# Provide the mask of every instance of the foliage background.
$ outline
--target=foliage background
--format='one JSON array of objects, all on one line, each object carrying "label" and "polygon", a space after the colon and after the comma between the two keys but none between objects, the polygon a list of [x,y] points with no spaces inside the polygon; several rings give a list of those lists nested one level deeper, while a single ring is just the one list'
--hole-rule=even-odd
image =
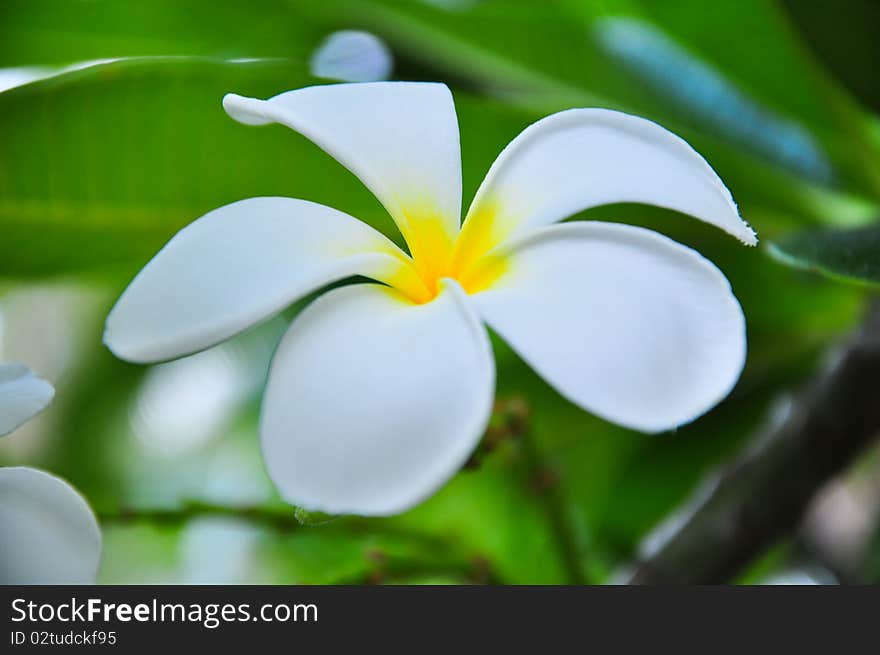
[{"label": "foliage background", "polygon": [[[0,443],[0,465],[27,463],[58,473],[83,492],[101,518],[106,540],[101,582],[421,583],[473,582],[526,583],[607,582],[634,557],[640,541],[686,498],[705,474],[737,453],[785,395],[809,379],[825,351],[857,324],[870,288],[843,284],[787,266],[713,229],[673,212],[633,205],[603,207],[578,216],[647,225],[699,250],[726,272],[747,316],[750,350],[745,374],[731,396],[709,415],[674,433],[651,438],[612,426],[573,407],[544,384],[504,345],[496,342],[499,399],[504,407],[528,406],[527,436],[495,416],[499,446],[484,452],[435,497],[405,515],[387,519],[341,518],[323,525],[302,526],[278,498],[263,470],[255,434],[260,395],[273,346],[302,303],[229,343],[179,362],[151,367],[131,366],[112,357],[99,338],[107,311],[130,278],[178,229],[216,206],[253,195],[285,195],[323,202],[362,218],[399,241],[389,217],[358,181],[312,144],[281,126],[247,130],[224,115],[219,100],[228,91],[262,97],[314,83],[307,62],[318,44],[336,29],[366,29],[384,39],[395,55],[394,79],[442,80],[454,90],[461,129],[466,203],[499,150],[526,125],[553,111],[575,106],[605,106],[652,118],[686,138],[720,173],[765,245],[810,227],[870,226],[880,200],[880,125],[876,120],[879,11],[869,0],[839,3],[751,0],[705,3],[694,0],[412,0],[254,0],[249,2],[5,0],[0,5],[0,80],[35,69],[42,79],[0,90],[0,359],[24,362],[57,385],[57,399],[43,416]],[[880,560],[880,539],[870,537],[878,515],[878,456],[871,453],[823,491],[809,513],[817,530],[803,529],[756,561],[739,581],[765,580],[781,573],[824,581],[857,569],[861,581],[876,581],[880,571],[862,563]],[[855,504],[859,532],[825,507],[842,492]],[[816,545],[856,539],[861,539],[846,562]],[[70,64],[108,60],[72,70]]]}]

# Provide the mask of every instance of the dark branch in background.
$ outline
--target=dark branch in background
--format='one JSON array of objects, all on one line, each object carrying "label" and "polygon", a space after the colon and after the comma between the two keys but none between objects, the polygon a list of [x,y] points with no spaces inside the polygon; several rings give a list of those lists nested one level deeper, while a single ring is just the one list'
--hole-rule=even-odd
[{"label": "dark branch in background", "polygon": [[857,464],[824,486],[811,502],[801,524],[795,543],[795,556],[799,550],[809,562],[817,564],[829,571],[842,584],[877,582],[866,565],[872,555],[880,555],[880,541],[872,545],[874,535],[880,528],[880,440],[859,457]]},{"label": "dark branch in background", "polygon": [[627,582],[631,584],[664,584],[723,583],[731,580],[745,565],[796,528],[809,501],[822,484],[841,470],[880,433],[880,302],[873,303],[860,333],[854,336],[830,365],[801,396],[794,400],[784,419],[760,434],[751,449],[725,469],[703,482],[694,497],[645,542],[641,560],[636,562]]}]

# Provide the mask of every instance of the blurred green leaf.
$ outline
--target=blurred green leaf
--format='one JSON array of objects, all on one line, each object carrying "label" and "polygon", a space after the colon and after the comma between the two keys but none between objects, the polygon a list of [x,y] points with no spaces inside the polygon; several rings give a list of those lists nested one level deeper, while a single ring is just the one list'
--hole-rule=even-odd
[{"label": "blurred green leaf", "polygon": [[800,232],[778,240],[770,245],[768,252],[778,260],[795,268],[817,272],[836,280],[864,285],[880,285],[880,225],[871,225],[862,228],[813,230]]},{"label": "blurred green leaf", "polygon": [[300,12],[296,12],[283,0],[255,0],[247,2],[203,2],[199,0],[152,0],[148,3],[107,0],[4,0],[0,11],[0,66],[32,66],[63,65],[81,61],[110,58],[157,56],[202,56],[227,59],[241,57],[258,58],[275,57],[303,59],[326,33]]},{"label": "blurred green leaf", "polygon": [[147,261],[179,228],[216,206],[249,196],[285,195],[323,201],[387,229],[390,221],[370,193],[319,149],[286,128],[249,129],[230,120],[222,110],[220,100],[227,91],[263,96],[313,82],[299,65],[286,61],[228,62],[199,58],[151,58],[119,61],[59,76],[0,93],[0,142],[0,225],[5,237],[0,243],[0,275],[35,275],[87,269],[122,267],[128,272]]},{"label": "blurred green leaf", "polygon": [[534,481],[529,477],[521,449],[514,445],[489,457],[476,471],[463,471],[431,498],[402,516],[385,519],[388,525],[428,534],[434,534],[459,545],[473,560],[487,562],[497,580],[511,584],[556,584],[570,581],[562,562],[560,548],[534,487]]},{"label": "blurred green leaf", "polygon": [[749,565],[738,577],[737,584],[764,584],[789,563],[794,549],[791,541],[785,540],[770,549],[763,555]]},{"label": "blurred green leaf", "polygon": [[[779,186],[796,187],[804,176],[832,187],[880,197],[880,156],[875,152],[853,160],[853,152],[864,151],[862,127],[848,125],[857,118],[841,110],[840,89],[819,76],[783,14],[771,0],[749,0],[721,5],[708,12],[699,0],[672,0],[661,3],[634,0],[533,2],[529,0],[472,3],[464,7],[446,8],[415,0],[348,1],[323,5],[324,11],[379,33],[408,57],[434,71],[442,71],[478,88],[542,114],[575,106],[603,106],[648,116],[685,137],[717,168],[726,181],[732,174],[739,178],[735,196],[754,191],[766,197],[780,194]],[[806,202],[798,209],[821,220]]]},{"label": "blurred green leaf", "polygon": [[[365,220],[400,241],[386,212],[358,181],[310,142],[283,127],[247,128],[226,117],[219,101],[228,90],[260,96],[313,83],[299,65],[285,61],[236,63],[198,58],[125,60],[76,71],[0,93],[0,141],[0,225],[5,237],[0,244],[0,276],[41,275],[93,269],[132,271],[144,263],[181,227],[216,206],[246,197],[265,195],[301,197],[331,205]],[[466,193],[474,190],[498,151],[533,118],[529,113],[458,92],[456,96],[462,134]],[[779,185],[772,196],[760,190],[745,199],[766,224],[781,217],[774,206],[791,204],[806,203],[822,212],[824,206],[817,193],[802,194],[790,187],[792,203],[785,196],[787,186]]]},{"label": "blurred green leaf", "polygon": [[877,71],[876,62],[880,60],[880,39],[876,38],[880,23],[880,5],[874,0],[851,0],[834,4],[823,0],[783,0],[781,3],[817,54],[841,83],[869,107],[880,111],[880,86],[877,82]]},{"label": "blurred green leaf", "polygon": [[[136,59],[107,63],[0,93],[0,225],[6,237],[0,245],[0,275],[40,275],[94,268],[136,270],[179,228],[220,204],[255,195],[286,195],[324,202],[360,217],[399,239],[385,212],[361,185],[309,142],[283,128],[248,129],[229,120],[218,104],[225,91],[264,96],[316,82],[305,70],[307,38],[289,35],[299,46],[280,48],[287,32],[262,34],[263,38],[225,51],[231,55],[291,53],[292,60],[232,61],[192,56]],[[728,53],[729,48],[751,61],[757,55],[738,40],[721,38],[725,24],[703,12],[672,11],[668,5],[657,17],[629,3],[597,6],[575,3],[481,3],[455,12],[412,2],[308,3],[293,1],[283,5],[267,0],[257,11],[224,10],[207,20],[218,29],[197,43],[220,45],[239,23],[265,26],[280,13],[297,17],[315,37],[347,20],[384,33],[407,57],[400,72],[406,77],[425,75],[419,64],[455,77],[466,71],[481,91],[518,104],[518,108],[455,91],[462,130],[466,195],[476,186],[496,154],[520,129],[546,112],[575,104],[597,104],[636,111],[658,119],[692,139],[727,181],[745,214],[763,237],[776,223],[789,229],[805,222],[863,222],[875,207],[853,195],[861,187],[856,183],[845,195],[804,180],[783,163],[799,161],[787,142],[768,142],[782,154],[769,160],[724,127],[735,123],[709,120],[713,113],[681,106],[682,100],[642,83],[597,40],[596,32],[621,17],[705,51],[707,43],[702,31],[709,30],[726,49],[714,53],[718,70],[738,81],[754,69]],[[764,9],[754,18],[765,58],[798,72],[782,91],[765,76],[754,82],[755,105],[769,104],[758,116],[791,116],[807,138],[840,138],[808,74],[789,39],[770,38],[783,28],[777,15]],[[160,42],[141,50],[93,50],[88,57],[112,53],[217,52],[212,45],[198,49],[162,19],[157,9],[115,9],[93,24],[87,7],[70,15],[71,31],[93,46],[102,42],[89,29],[111,34],[118,22],[135,31],[158,21]],[[62,20],[42,4],[13,3],[9,15],[21,19],[35,52],[41,48],[35,35],[63,29]],[[735,109],[721,92],[717,115]],[[752,130],[756,139],[777,124],[761,118],[769,128]],[[832,157],[835,169],[853,158]],[[173,11],[192,11],[189,2]],[[748,0],[758,8],[764,0]]]},{"label": "blurred green leaf", "polygon": [[103,522],[104,549],[100,578],[102,584],[209,583],[242,584],[324,584],[405,583],[427,579],[435,579],[458,583],[486,582],[489,574],[480,562],[470,560],[453,544],[433,538],[397,531],[382,530],[380,526],[363,522],[332,528],[316,528],[297,530],[280,530],[244,519],[208,516],[195,518],[188,522],[156,525],[129,517],[125,523]]},{"label": "blurred green leaf", "polygon": [[492,573],[483,570],[479,561],[472,560],[455,540],[393,529],[380,521],[354,519],[331,526],[306,528],[288,533],[267,534],[259,546],[259,559],[275,572],[274,582],[293,584],[348,584],[408,582],[410,578],[436,577],[464,582],[486,582],[485,576]]}]

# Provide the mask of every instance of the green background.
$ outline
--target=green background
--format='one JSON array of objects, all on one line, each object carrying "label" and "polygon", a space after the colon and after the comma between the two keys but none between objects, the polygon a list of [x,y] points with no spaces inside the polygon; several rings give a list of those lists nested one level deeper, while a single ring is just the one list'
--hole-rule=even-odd
[{"label": "green background", "polygon": [[[827,349],[856,325],[871,287],[839,283],[877,266],[870,251],[841,257],[857,266],[830,279],[804,271],[825,248],[804,246],[802,231],[871,226],[880,200],[880,131],[876,76],[878,15],[872,4],[770,1],[624,0],[345,1],[257,0],[248,2],[4,0],[0,8],[0,70],[38,66],[48,77],[0,92],[0,358],[27,363],[58,387],[51,409],[0,444],[0,464],[25,463],[59,473],[83,492],[99,515],[106,539],[100,582],[425,583],[606,583],[633,558],[640,541],[693,490],[700,478],[738,452],[785,394],[806,382]],[[716,169],[763,242],[749,250],[716,229],[673,212],[635,205],[604,206],[579,216],[649,226],[701,251],[727,274],[747,316],[749,352],[745,373],[730,397],[702,419],[673,433],[650,437],[616,427],[575,408],[547,386],[502,343],[496,343],[500,412],[495,417],[497,440],[433,498],[402,516],[384,519],[341,518],[318,525],[301,525],[271,487],[260,459],[257,435],[259,401],[272,348],[302,303],[220,348],[176,364],[142,368],[117,360],[100,344],[104,317],[127,282],[176,231],[213,207],[252,195],[282,195],[319,201],[355,215],[400,241],[383,209],[351,174],[305,139],[281,126],[247,129],[226,117],[219,102],[225,92],[264,97],[313,83],[308,59],[325,36],[338,29],[365,29],[381,37],[394,53],[394,79],[444,81],[453,89],[461,128],[465,207],[497,153],[525,126],[549,113],[574,106],[601,106],[638,114],[659,122],[687,139]],[[741,580],[765,579],[776,571],[817,566],[794,535],[747,570]],[[801,269],[774,260],[767,245],[795,235]],[[509,427],[503,407],[528,407],[527,435]],[[877,475],[876,456],[848,476]],[[72,63],[105,59],[103,64],[52,75]]]}]

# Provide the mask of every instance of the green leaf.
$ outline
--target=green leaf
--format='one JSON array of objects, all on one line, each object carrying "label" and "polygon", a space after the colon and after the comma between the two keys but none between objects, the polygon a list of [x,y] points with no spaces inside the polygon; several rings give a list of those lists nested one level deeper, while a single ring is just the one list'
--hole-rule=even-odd
[{"label": "green leaf", "polygon": [[80,61],[108,58],[158,56],[204,56],[228,59],[240,57],[274,57],[303,59],[326,34],[326,29],[318,26],[301,12],[295,12],[284,0],[262,0],[257,3],[205,3],[194,0],[152,0],[148,3],[99,0],[60,2],[53,0],[4,0],[0,25],[0,66],[58,66]]},{"label": "green leaf", "polygon": [[876,63],[880,58],[880,42],[877,38],[877,27],[880,23],[880,5],[873,0],[851,0],[841,3],[830,3],[823,0],[783,0],[782,5],[818,55],[839,80],[855,95],[868,106],[880,111],[880,87],[877,83]]},{"label": "green leaf", "polygon": [[776,241],[769,246],[769,253],[778,260],[795,268],[817,272],[835,280],[863,285],[880,285],[880,225],[875,224],[859,228],[849,229],[828,229],[804,231]]},{"label": "green leaf", "polygon": [[[857,195],[860,184],[843,184],[841,192],[810,182],[768,155],[772,140],[756,150],[708,115],[638,81],[641,70],[629,69],[600,47],[594,34],[612,17],[622,15],[663,36],[695,61],[708,50],[699,30],[711,28],[725,48],[710,65],[748,92],[752,103],[767,115],[790,117],[828,149],[835,170],[852,158],[836,156],[834,117],[826,112],[804,66],[797,64],[797,49],[770,38],[781,29],[777,16],[764,10],[761,42],[798,74],[782,94],[764,78],[751,80],[748,67],[734,65],[742,48],[721,37],[722,23],[669,9],[655,15],[621,6],[602,12],[584,5],[511,1],[502,12],[490,2],[459,11],[443,11],[418,3],[308,3],[293,1],[282,6],[267,1],[271,17],[286,25],[288,14],[309,27],[283,48],[281,31],[257,30],[264,41],[248,40],[225,51],[237,55],[289,53],[292,58],[244,62],[197,56],[129,59],[92,67],[0,93],[0,247],[0,276],[32,276],[92,270],[132,272],[149,259],[178,229],[218,205],[253,195],[284,195],[306,198],[340,208],[398,238],[386,212],[358,182],[316,147],[284,127],[248,128],[234,123],[220,110],[219,99],[228,91],[264,96],[317,82],[306,73],[306,46],[350,14],[351,23],[377,30],[397,47],[402,77],[458,77],[465,75],[479,83],[481,91],[510,102],[498,102],[454,89],[462,132],[465,199],[471,194],[497,154],[521,129],[547,112],[578,104],[596,104],[643,113],[684,134],[713,163],[732,190],[744,214],[764,238],[812,222],[854,224],[876,209]],[[89,12],[55,15],[40,2],[13,4],[9,13],[22,23],[35,58],[50,50],[36,37],[56,29],[69,34],[70,56],[112,56],[163,52],[219,52],[234,22],[259,22],[254,12],[221,11],[207,22],[218,30],[197,39],[200,29],[178,32],[157,13],[132,14],[118,8],[96,23]],[[124,25],[126,48],[103,41]],[[155,25],[155,42],[137,37],[142,24]]]},{"label": "green leaf", "polygon": [[461,545],[472,560],[489,562],[495,579],[508,584],[555,584],[568,582],[559,547],[554,539],[552,528],[534,489],[533,482],[529,477],[519,448],[513,446],[489,456],[476,471],[467,470],[460,473],[433,496],[403,515],[383,520],[385,525],[427,534],[433,534]]},{"label": "green leaf", "polygon": [[[535,2],[528,0],[477,3],[453,10],[411,0],[360,0],[326,4],[324,10],[380,34],[407,57],[475,85],[496,96],[543,114],[575,106],[603,106],[649,117],[687,138],[720,172],[726,181],[732,172],[742,178],[735,193],[738,199],[753,187],[765,198],[806,178],[826,187],[880,195],[880,157],[875,153],[853,159],[853,153],[865,150],[862,126],[851,127],[856,116],[842,110],[841,89],[819,75],[784,15],[771,0],[753,0],[716,7],[709,13],[698,0],[673,0],[661,3],[635,0]],[[808,202],[799,208],[812,216]]]},{"label": "green leaf", "polygon": [[265,97],[284,90],[314,83],[301,66],[287,60],[236,62],[190,57],[121,60],[0,92],[0,232],[0,275],[17,276],[122,268],[127,274],[147,261],[178,229],[219,205],[252,196],[279,195],[305,198],[338,207],[384,230],[392,224],[380,205],[358,181],[318,148],[280,125],[253,130],[228,119],[221,107],[221,96],[230,91]]}]

